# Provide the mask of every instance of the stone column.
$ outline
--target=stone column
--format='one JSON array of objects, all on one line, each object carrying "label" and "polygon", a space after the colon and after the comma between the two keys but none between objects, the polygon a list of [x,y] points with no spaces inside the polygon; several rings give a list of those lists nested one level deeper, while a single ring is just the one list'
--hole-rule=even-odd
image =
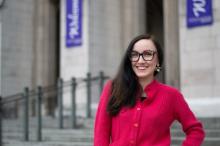
[{"label": "stone column", "polygon": [[2,94],[2,18],[1,17],[2,17],[0,12],[0,94],[1,96]]},{"label": "stone column", "polygon": [[121,25],[122,43],[122,48],[126,49],[128,45],[128,44],[131,40],[131,39],[137,35],[146,33],[146,0],[140,0],[136,1],[132,0],[121,0]]},{"label": "stone column", "polygon": [[[57,72],[57,53],[57,38],[56,40],[58,30],[56,26],[57,25],[56,18],[57,20],[56,13],[56,5],[48,0],[36,0],[38,1],[34,1],[34,10],[33,23],[34,27],[33,34],[33,55],[32,76],[32,87],[35,88],[39,85],[44,86],[46,86],[56,84]],[[49,95],[49,98],[45,100],[47,102],[45,103],[46,109],[46,114],[49,114],[48,108],[50,99],[55,97],[55,95]],[[55,101],[51,102],[52,103]]]},{"label": "stone column", "polygon": [[164,66],[165,70],[165,77],[166,83],[176,87],[179,88],[180,88],[180,66],[179,59],[180,61],[179,50],[179,32],[178,13],[179,15],[178,8],[178,1],[174,0],[170,0],[168,1],[163,1],[164,13],[164,41],[165,53],[164,51],[165,57],[165,62]]}]

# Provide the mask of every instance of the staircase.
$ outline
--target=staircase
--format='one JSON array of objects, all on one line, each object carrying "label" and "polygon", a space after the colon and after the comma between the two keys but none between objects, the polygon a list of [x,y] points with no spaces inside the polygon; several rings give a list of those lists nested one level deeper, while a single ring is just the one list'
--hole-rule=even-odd
[{"label": "staircase", "polygon": [[[22,125],[20,120],[3,120],[3,146],[93,146],[93,119],[79,119],[77,122],[80,128],[75,129],[71,129],[70,126],[71,125],[68,118],[65,119],[64,124],[65,129],[61,129],[56,128],[58,124],[57,119],[52,118],[48,117],[43,117],[43,121],[42,142],[37,142],[36,137],[36,119],[32,118],[30,121],[30,134],[29,139],[31,140],[27,142],[23,141]],[[220,146],[220,118],[200,118],[205,128],[206,134],[205,141],[202,146]],[[181,142],[183,141],[184,137],[184,133],[182,132],[180,124],[174,123],[171,130],[172,138],[172,146],[181,146]]]},{"label": "staircase", "polygon": [[[205,129],[206,136],[205,139],[204,144],[203,142],[202,146],[220,146],[220,118],[200,118],[199,120],[202,122]],[[179,123],[175,122],[172,127],[171,133],[172,137],[172,146],[181,146],[181,144],[185,137],[185,135],[182,131],[181,126]]]},{"label": "staircase", "polygon": [[42,127],[43,125],[42,132],[42,141],[40,142],[37,141],[37,134],[36,123],[37,119],[33,118],[31,118],[29,123],[30,127],[29,141],[25,142],[23,139],[23,127],[21,123],[22,119],[16,120],[3,120],[3,146],[92,146],[93,136],[93,130],[91,125],[92,124],[88,125],[89,123],[93,123],[93,119],[78,119],[77,123],[78,127],[79,128],[73,129],[72,130],[70,124],[71,126],[70,119],[65,117],[64,122],[64,128],[62,129],[58,129],[58,120],[50,117],[44,117],[43,120]]}]

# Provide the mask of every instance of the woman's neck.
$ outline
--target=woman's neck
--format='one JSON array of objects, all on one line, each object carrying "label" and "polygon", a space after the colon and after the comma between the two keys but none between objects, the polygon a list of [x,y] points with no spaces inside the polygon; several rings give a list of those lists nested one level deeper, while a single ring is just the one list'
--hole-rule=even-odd
[{"label": "woman's neck", "polygon": [[141,78],[140,77],[139,82],[143,89],[148,85],[154,80],[154,77],[150,78]]}]

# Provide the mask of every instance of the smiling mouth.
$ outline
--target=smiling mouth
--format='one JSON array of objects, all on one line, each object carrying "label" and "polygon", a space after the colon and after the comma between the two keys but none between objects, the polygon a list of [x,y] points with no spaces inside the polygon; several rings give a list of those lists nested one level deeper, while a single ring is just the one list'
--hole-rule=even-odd
[{"label": "smiling mouth", "polygon": [[145,66],[137,66],[135,67],[139,70],[144,70],[148,68]]}]

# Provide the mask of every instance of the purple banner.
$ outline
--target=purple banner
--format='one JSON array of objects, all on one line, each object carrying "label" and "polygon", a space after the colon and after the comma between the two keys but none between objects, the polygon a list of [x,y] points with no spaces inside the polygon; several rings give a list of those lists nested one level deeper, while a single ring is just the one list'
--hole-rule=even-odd
[{"label": "purple banner", "polygon": [[212,0],[187,0],[187,25],[189,28],[199,26],[205,25],[209,25],[213,23],[212,5]]},{"label": "purple banner", "polygon": [[82,44],[82,0],[66,0],[66,42],[66,47],[69,48],[77,46],[81,46]]}]

